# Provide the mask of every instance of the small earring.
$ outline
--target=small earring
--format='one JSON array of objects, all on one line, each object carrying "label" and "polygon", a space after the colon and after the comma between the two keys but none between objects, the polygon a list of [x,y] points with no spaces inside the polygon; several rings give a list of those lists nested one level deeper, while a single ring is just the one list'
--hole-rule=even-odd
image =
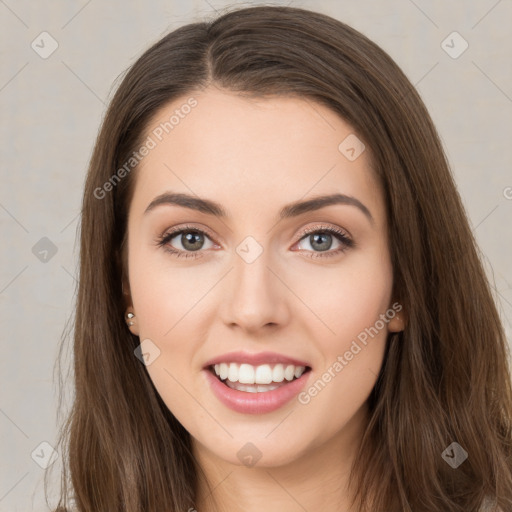
[{"label": "small earring", "polygon": [[127,321],[128,326],[131,326],[135,323],[131,319],[135,317],[134,313],[130,312],[126,314],[127,319],[126,323]]}]

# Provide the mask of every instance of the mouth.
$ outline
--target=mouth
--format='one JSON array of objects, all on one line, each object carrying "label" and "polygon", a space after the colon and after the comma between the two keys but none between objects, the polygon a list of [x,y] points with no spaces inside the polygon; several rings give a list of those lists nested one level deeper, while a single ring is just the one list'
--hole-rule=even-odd
[{"label": "mouth", "polygon": [[244,363],[240,364],[232,362],[228,363],[226,362],[208,366],[208,370],[216,379],[229,388],[238,391],[246,393],[264,393],[285,387],[294,381],[299,379],[305,374],[311,371],[311,367],[291,364],[264,364],[256,366]]}]

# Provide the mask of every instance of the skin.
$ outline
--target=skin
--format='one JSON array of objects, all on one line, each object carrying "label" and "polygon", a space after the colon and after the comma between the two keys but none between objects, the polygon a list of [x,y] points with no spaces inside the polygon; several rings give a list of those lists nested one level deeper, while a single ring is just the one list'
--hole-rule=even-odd
[{"label": "skin", "polygon": [[[131,332],[156,344],[161,354],[146,368],[165,404],[191,434],[196,462],[204,469],[220,505],[231,511],[350,511],[347,479],[357,446],[368,419],[367,400],[382,365],[387,334],[404,328],[404,312],[392,319],[307,405],[294,400],[272,413],[247,415],[232,411],[220,403],[207,384],[202,369],[208,359],[237,349],[250,352],[273,351],[307,361],[312,368],[306,388],[316,381],[345,352],[364,329],[374,324],[392,305],[393,272],[389,252],[384,197],[370,167],[368,150],[350,162],[337,147],[354,130],[335,113],[320,104],[297,98],[248,99],[213,87],[179,99],[163,107],[151,121],[147,134],[193,96],[199,102],[143,160],[137,169],[135,191],[129,210],[127,308],[135,314]],[[156,244],[157,237],[186,224],[209,231],[204,240],[197,259],[175,257]],[[277,213],[287,203],[339,192],[359,199],[371,212],[373,223],[354,205],[333,205],[278,222]],[[188,193],[219,202],[230,215],[225,220],[176,205],[161,205],[143,214],[150,202],[164,191]],[[307,257],[335,251],[344,245],[333,234],[331,247],[324,252],[302,230],[315,227],[340,227],[357,245],[331,257]],[[236,253],[237,246],[249,235],[261,245],[263,253],[250,265]],[[236,454],[249,441],[263,454],[254,467],[245,466]],[[211,510],[204,485],[200,485],[196,510]],[[181,234],[168,243],[178,250],[185,251],[186,242]]]}]

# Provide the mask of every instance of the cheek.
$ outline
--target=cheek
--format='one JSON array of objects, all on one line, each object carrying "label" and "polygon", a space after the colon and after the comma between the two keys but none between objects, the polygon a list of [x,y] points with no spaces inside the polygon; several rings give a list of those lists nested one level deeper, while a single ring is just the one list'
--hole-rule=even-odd
[{"label": "cheek", "polygon": [[149,340],[155,345],[158,355],[151,364],[147,366],[147,371],[168,407],[190,408],[190,397],[183,389],[193,392],[191,386],[195,385],[190,370],[191,366],[195,367],[198,350],[204,339],[201,320],[207,315],[201,300],[212,286],[212,276],[201,266],[179,266],[173,262],[162,252],[141,247],[134,247],[129,260],[129,272],[131,294],[138,321],[140,341]]},{"label": "cheek", "polygon": [[208,274],[204,267],[193,265],[188,266],[172,263],[171,256],[166,256],[163,249],[145,250],[141,248],[133,250],[130,255],[129,274],[133,305],[139,319],[140,337],[171,340],[175,331],[185,323],[198,314],[196,308],[202,297],[211,286],[211,272]]},{"label": "cheek", "polygon": [[163,401],[183,425],[188,425],[190,414],[196,416],[201,412],[194,409],[196,402],[189,397],[197,395],[196,383],[190,370],[202,338],[198,330],[197,317],[202,314],[199,300],[207,289],[206,285],[201,286],[199,280],[194,275],[194,268],[172,268],[164,256],[155,257],[155,253],[135,249],[130,255],[130,285],[133,303],[138,320],[140,341],[144,343],[150,340],[149,346],[158,354],[146,368],[151,379]]},{"label": "cheek", "polygon": [[351,255],[337,267],[321,268],[317,271],[303,272],[304,277],[295,289],[312,313],[304,316],[308,319],[308,325],[316,325],[316,339],[320,335],[328,346],[339,350],[366,329],[374,325],[380,315],[385,313],[390,306],[392,285],[392,269],[389,260],[378,250],[371,252]]},{"label": "cheek", "polygon": [[[315,376],[301,395],[298,396],[298,401],[311,417],[317,418],[314,423],[322,424],[323,434],[327,438],[337,432],[341,426],[346,426],[366,401],[375,385],[384,357],[388,332],[386,323],[381,320],[381,315],[386,315],[390,305],[392,280],[391,273],[385,265],[378,265],[372,269],[367,266],[364,272],[344,272],[336,282],[325,283],[325,295],[316,294],[318,310],[321,317],[330,330],[319,327],[324,334],[315,338],[319,350],[322,354],[322,364],[315,369]],[[304,435],[309,427],[304,426]],[[315,318],[317,330],[319,324]]]}]

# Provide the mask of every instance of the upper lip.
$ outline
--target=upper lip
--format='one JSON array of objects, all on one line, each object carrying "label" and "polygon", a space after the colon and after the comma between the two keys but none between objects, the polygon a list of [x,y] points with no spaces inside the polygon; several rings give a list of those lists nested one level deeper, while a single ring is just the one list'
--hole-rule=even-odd
[{"label": "upper lip", "polygon": [[246,363],[255,366],[266,364],[282,363],[297,366],[302,366],[309,367],[308,363],[295,358],[273,352],[268,352],[251,353],[240,351],[231,352],[212,358],[205,363],[204,368],[207,368],[213,365],[223,363]]}]

